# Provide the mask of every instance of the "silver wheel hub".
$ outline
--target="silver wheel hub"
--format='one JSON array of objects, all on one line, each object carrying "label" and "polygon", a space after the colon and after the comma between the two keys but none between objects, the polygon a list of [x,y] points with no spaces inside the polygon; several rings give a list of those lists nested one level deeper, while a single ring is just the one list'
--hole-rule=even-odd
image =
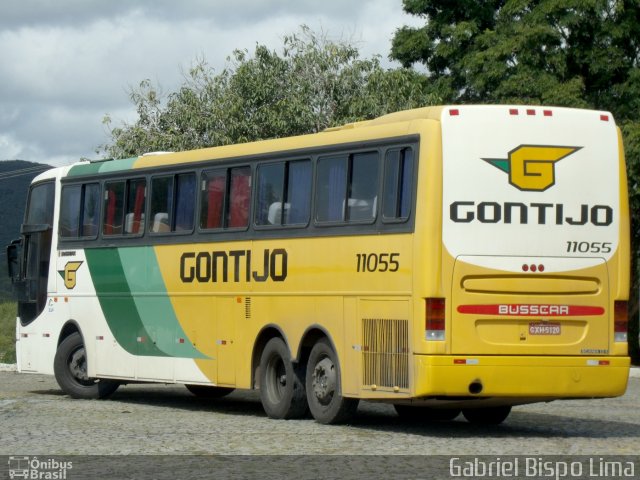
[{"label": "silver wheel hub", "polygon": [[316,364],[313,373],[312,385],[314,394],[321,404],[326,405],[331,401],[336,390],[337,378],[334,364],[329,358],[325,358]]},{"label": "silver wheel hub", "polygon": [[88,381],[86,357],[84,348],[80,348],[73,353],[70,359],[69,364],[69,369],[72,375],[76,378],[80,380]]}]

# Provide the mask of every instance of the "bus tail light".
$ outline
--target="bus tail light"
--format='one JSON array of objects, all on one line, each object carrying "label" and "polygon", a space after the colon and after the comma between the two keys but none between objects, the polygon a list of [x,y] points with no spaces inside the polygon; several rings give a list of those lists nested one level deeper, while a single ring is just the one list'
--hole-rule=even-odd
[{"label": "bus tail light", "polygon": [[425,340],[440,341],[445,339],[445,299],[441,298],[427,298],[426,301],[425,328]]},{"label": "bus tail light", "polygon": [[614,301],[614,342],[627,342],[628,314],[628,301]]}]

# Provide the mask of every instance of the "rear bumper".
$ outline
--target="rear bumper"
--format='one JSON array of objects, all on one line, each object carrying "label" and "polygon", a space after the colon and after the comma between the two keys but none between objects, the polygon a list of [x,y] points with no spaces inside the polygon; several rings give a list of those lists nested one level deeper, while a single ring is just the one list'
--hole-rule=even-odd
[{"label": "rear bumper", "polygon": [[623,395],[626,389],[629,374],[630,362],[629,357],[572,357],[498,356],[438,356],[414,355],[414,397],[431,397],[435,396],[484,398],[488,397],[531,398],[538,399],[612,397]]}]

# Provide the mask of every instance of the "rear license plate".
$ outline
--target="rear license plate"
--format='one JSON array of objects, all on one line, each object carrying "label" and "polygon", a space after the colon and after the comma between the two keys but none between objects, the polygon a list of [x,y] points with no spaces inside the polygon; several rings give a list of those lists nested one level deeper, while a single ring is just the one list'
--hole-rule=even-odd
[{"label": "rear license plate", "polygon": [[561,327],[560,323],[536,322],[530,322],[529,325],[529,335],[561,335]]}]

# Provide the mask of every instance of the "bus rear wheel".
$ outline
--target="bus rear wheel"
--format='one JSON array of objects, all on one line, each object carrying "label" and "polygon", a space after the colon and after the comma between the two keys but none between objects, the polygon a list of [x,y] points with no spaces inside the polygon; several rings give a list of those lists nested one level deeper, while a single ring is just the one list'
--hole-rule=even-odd
[{"label": "bus rear wheel", "polygon": [[56,380],[63,391],[73,398],[84,399],[97,399],[106,398],[115,392],[119,385],[119,382],[101,379],[89,378],[87,374],[87,359],[86,352],[82,337],[78,332],[74,332],[63,340],[58,347],[56,353],[54,360],[54,372]]},{"label": "bus rear wheel", "polygon": [[355,413],[358,406],[358,399],[344,398],[340,392],[341,378],[339,364],[336,354],[329,342],[323,338],[318,341],[311,350],[307,366],[306,381],[307,397],[311,413],[316,421],[323,424],[333,424],[347,422]]},{"label": "bus rear wheel", "polygon": [[306,415],[307,409],[307,404],[304,385],[304,369],[293,365],[288,347],[282,339],[277,336],[268,341],[261,355],[259,374],[259,385],[261,402],[265,411],[270,418],[279,419],[287,419],[300,418]]},{"label": "bus rear wheel", "polygon": [[462,412],[464,417],[471,423],[489,425],[497,425],[503,422],[509,416],[512,406],[500,406],[498,407],[475,408],[465,409]]}]

